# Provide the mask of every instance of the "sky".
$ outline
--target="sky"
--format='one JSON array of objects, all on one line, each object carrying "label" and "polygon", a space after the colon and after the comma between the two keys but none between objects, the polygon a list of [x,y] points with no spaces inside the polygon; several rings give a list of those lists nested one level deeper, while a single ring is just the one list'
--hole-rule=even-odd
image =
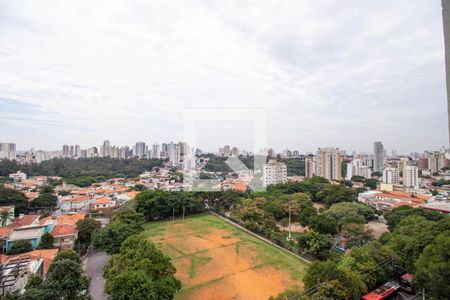
[{"label": "sky", "polygon": [[60,149],[62,144],[79,144],[83,148],[100,145],[106,138],[116,145],[132,145],[139,140],[149,143],[183,140],[184,111],[197,109],[208,110],[241,109],[248,112],[250,120],[208,120],[210,114],[199,111],[197,145],[206,150],[215,150],[226,143],[248,149],[254,144],[254,127],[251,122],[252,109],[264,110],[267,145],[280,151],[286,148],[312,153],[317,147],[332,146],[351,151],[372,151],[374,141],[381,140],[387,149],[395,149],[400,153],[437,149],[448,143],[441,0],[388,0],[366,1],[357,0],[235,1],[16,1],[0,0],[0,142],[15,142],[18,149]]}]

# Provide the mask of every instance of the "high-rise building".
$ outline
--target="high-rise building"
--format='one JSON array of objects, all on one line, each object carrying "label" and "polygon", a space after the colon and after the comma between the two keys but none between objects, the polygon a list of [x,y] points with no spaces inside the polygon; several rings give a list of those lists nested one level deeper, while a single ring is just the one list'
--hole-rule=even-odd
[{"label": "high-rise building", "polygon": [[225,145],[227,146],[224,146],[224,156],[228,157],[229,156],[231,155],[231,147],[229,145]]},{"label": "high-rise building", "polygon": [[445,152],[435,151],[431,153],[428,153],[428,167],[431,173],[436,173],[440,172],[442,168],[446,167],[446,161]]},{"label": "high-rise building", "polygon": [[154,144],[152,147],[152,158],[157,159],[161,158],[160,157],[160,153],[161,153],[160,149],[160,145],[158,144]]},{"label": "high-rise building", "polygon": [[407,166],[404,171],[403,178],[403,185],[406,187],[417,187],[419,186],[418,171],[418,167],[416,166]]},{"label": "high-rise building", "polygon": [[323,177],[329,180],[341,180],[342,176],[342,158],[341,151],[337,148],[328,147],[326,148],[319,148],[315,156],[316,166],[316,175]]},{"label": "high-rise building", "polygon": [[100,148],[100,156],[103,157],[111,157],[111,152],[112,148],[109,140],[106,140]]},{"label": "high-rise building", "polygon": [[135,145],[134,152],[134,156],[141,158],[142,158],[146,157],[147,153],[146,148],[146,144],[143,142],[137,142]]},{"label": "high-rise building", "polygon": [[447,99],[448,115],[448,120],[449,146],[450,144],[450,0],[442,0],[442,8],[443,22],[444,34],[445,52],[446,74]]},{"label": "high-rise building", "polygon": [[79,157],[82,158],[86,158],[87,156],[87,150],[81,149],[79,153]]},{"label": "high-rise building", "polygon": [[75,151],[74,156],[79,157],[81,156],[80,147],[79,145],[75,145]]},{"label": "high-rise building", "polygon": [[383,174],[382,181],[383,183],[394,184],[399,184],[399,170],[396,168],[390,167],[383,169]]},{"label": "high-rise building", "polygon": [[373,167],[373,171],[376,172],[382,172],[384,167],[384,163],[385,151],[382,142],[378,141],[374,142],[374,148]]},{"label": "high-rise building", "polygon": [[0,143],[0,159],[16,160],[16,144],[14,143]]},{"label": "high-rise building", "polygon": [[235,156],[239,156],[239,149],[237,147],[233,147],[231,150],[231,154]]},{"label": "high-rise building", "polygon": [[316,164],[315,157],[312,155],[308,155],[305,159],[305,176],[306,178],[310,178],[316,175]]},{"label": "high-rise building", "polygon": [[93,147],[86,149],[86,157],[89,158],[96,157],[98,154],[97,148],[96,147]]},{"label": "high-rise building", "polygon": [[64,157],[68,157],[70,153],[69,150],[69,145],[66,144],[62,146],[62,156]]},{"label": "high-rise building", "polygon": [[286,164],[282,162],[278,162],[275,160],[269,160],[269,161],[265,166],[263,169],[263,178],[264,186],[268,186],[269,185],[285,183],[287,180],[287,168]]},{"label": "high-rise building", "polygon": [[407,167],[410,161],[410,158],[408,157],[401,157],[399,162],[398,163],[398,170],[400,174],[403,174],[406,167],[406,165]]}]

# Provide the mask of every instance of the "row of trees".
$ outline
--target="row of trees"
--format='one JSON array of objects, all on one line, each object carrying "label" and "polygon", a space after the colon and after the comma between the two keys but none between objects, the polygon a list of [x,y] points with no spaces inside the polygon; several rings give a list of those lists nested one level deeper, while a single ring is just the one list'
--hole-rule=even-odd
[{"label": "row of trees", "polygon": [[[450,217],[445,215],[420,209],[414,209],[407,207],[399,207],[385,214],[391,231],[383,235],[379,241],[372,241],[353,249],[348,256],[331,256],[328,260],[314,262],[308,269],[304,279],[305,289],[317,288],[317,297],[321,299],[359,299],[364,294],[389,280],[398,272],[406,270],[414,275],[414,280],[417,291],[423,288],[430,299],[450,299],[450,289],[447,282],[450,274],[450,258],[447,253],[450,248]],[[348,230],[348,225],[343,225],[341,231]]]},{"label": "row of trees", "polygon": [[38,164],[34,163],[22,165],[16,161],[0,160],[0,176],[6,176],[19,170],[31,176],[36,176],[40,175],[47,176],[59,176],[71,180],[88,177],[95,178],[100,176],[104,178],[123,177],[135,177],[147,170],[150,170],[154,167],[162,166],[164,160],[154,159],[125,159],[102,158],[99,157],[95,158],[82,158],[78,159],[64,158],[56,158],[42,162]]}]

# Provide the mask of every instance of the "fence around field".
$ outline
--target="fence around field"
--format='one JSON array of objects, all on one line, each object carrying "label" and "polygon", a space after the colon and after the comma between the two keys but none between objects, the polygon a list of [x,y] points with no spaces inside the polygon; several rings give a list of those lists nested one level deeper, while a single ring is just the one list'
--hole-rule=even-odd
[{"label": "fence around field", "polygon": [[283,251],[300,259],[309,264],[311,263],[311,260],[302,256],[298,251],[297,249],[284,245],[280,245],[257,233],[245,227],[243,223],[242,222],[224,214],[224,213],[218,211],[210,210],[209,211],[210,213],[222,219],[228,223],[234,226],[263,241],[268,243],[277,248]]}]

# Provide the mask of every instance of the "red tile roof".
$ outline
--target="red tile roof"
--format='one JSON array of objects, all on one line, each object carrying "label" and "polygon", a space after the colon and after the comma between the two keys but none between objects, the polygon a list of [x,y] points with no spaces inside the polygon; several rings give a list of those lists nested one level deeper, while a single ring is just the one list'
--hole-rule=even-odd
[{"label": "red tile roof", "polygon": [[77,235],[77,229],[76,225],[70,225],[65,224],[61,225],[55,225],[51,232],[51,235],[56,236]]},{"label": "red tile roof", "polygon": [[66,215],[62,215],[57,218],[55,223],[57,224],[55,225],[65,225],[63,224],[72,225],[76,225],[77,221],[82,220],[85,218],[86,214],[82,213],[78,213],[76,214]]},{"label": "red tile roof", "polygon": [[56,256],[59,250],[57,249],[43,249],[41,250],[35,250],[25,253],[13,256],[8,256],[4,255],[4,258],[8,259],[12,258],[16,258],[24,256],[30,256],[35,259],[40,259],[41,257],[44,261],[44,274],[48,274],[47,273],[52,262]]},{"label": "red tile roof", "polygon": [[94,205],[109,204],[111,203],[111,197],[105,196],[106,197],[101,197],[96,199],[92,204]]},{"label": "red tile roof", "polygon": [[0,227],[0,237],[4,238],[9,236],[13,229],[14,228],[6,227]]},{"label": "red tile roof", "polygon": [[12,228],[16,228],[24,226],[28,226],[33,224],[35,222],[40,218],[40,215],[25,215],[21,217],[20,216],[15,218],[12,223],[7,226],[8,227]]}]

